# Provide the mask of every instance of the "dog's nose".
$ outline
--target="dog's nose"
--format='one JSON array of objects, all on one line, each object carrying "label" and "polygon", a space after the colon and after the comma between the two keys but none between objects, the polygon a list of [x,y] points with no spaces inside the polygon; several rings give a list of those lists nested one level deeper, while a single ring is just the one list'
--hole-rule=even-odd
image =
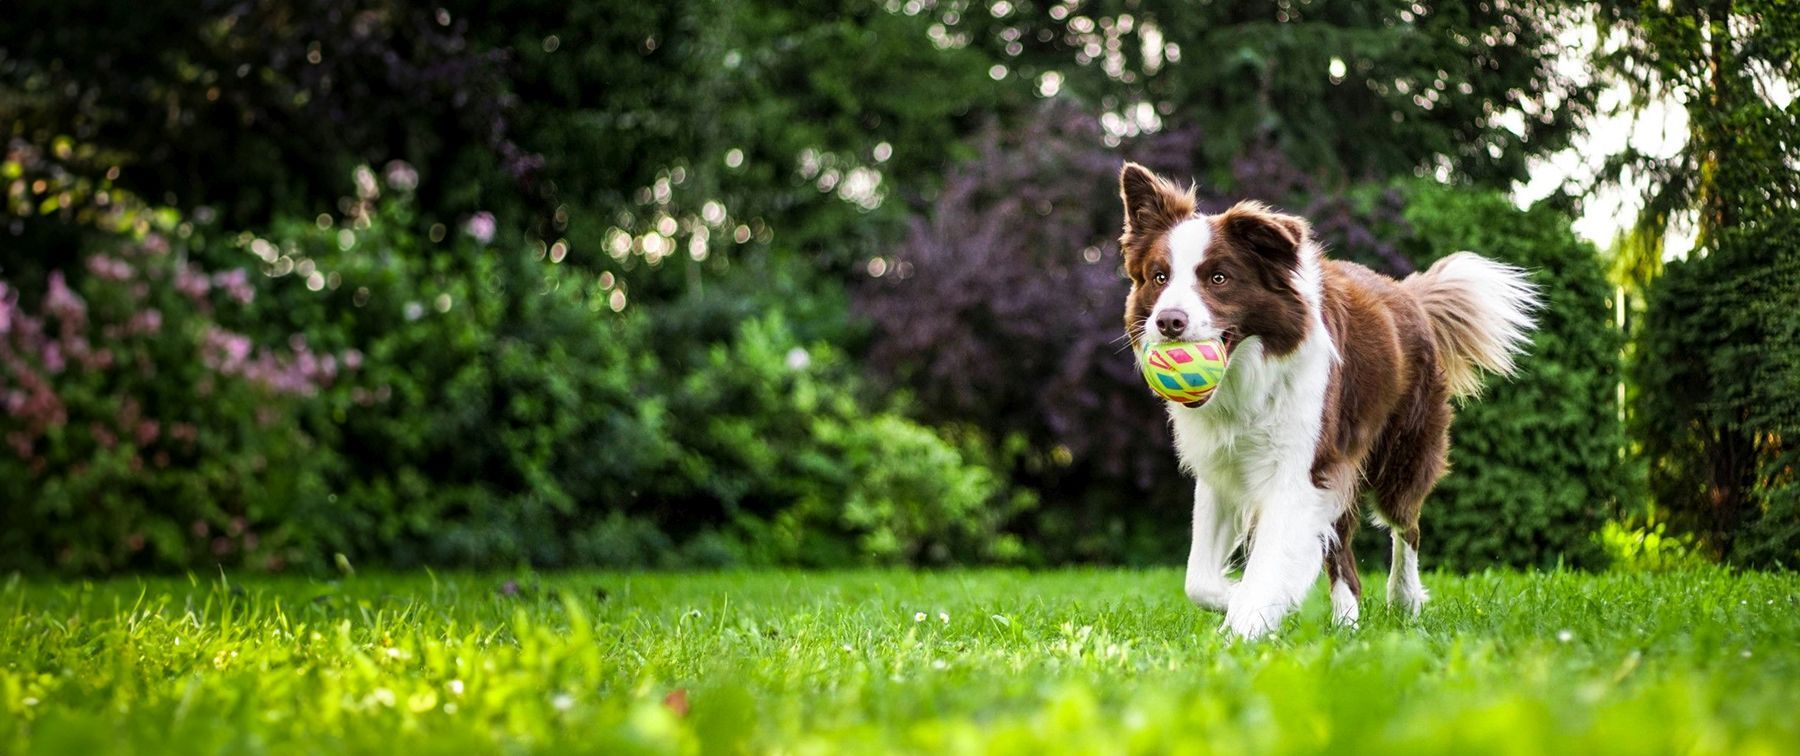
[{"label": "dog's nose", "polygon": [[1189,322],[1187,315],[1184,311],[1176,309],[1162,311],[1155,319],[1157,328],[1163,336],[1173,339],[1181,337],[1185,331]]}]

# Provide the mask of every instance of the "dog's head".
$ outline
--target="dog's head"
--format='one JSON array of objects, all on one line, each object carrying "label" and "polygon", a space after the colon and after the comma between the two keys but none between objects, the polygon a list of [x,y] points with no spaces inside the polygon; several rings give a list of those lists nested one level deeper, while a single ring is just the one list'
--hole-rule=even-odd
[{"label": "dog's head", "polygon": [[1132,162],[1121,170],[1121,193],[1124,205],[1124,230],[1121,240],[1125,270],[1133,284],[1125,312],[1125,325],[1134,344],[1221,339],[1228,351],[1249,338],[1258,338],[1267,352],[1283,356],[1297,347],[1305,336],[1309,315],[1309,293],[1315,303],[1319,292],[1319,264],[1306,221],[1274,212],[1257,202],[1243,202],[1218,215],[1198,214],[1194,195]]}]

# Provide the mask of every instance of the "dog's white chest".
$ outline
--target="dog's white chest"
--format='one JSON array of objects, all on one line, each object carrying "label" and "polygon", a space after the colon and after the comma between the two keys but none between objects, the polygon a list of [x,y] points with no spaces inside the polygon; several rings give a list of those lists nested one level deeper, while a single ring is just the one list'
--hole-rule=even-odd
[{"label": "dog's white chest", "polygon": [[1279,360],[1265,358],[1258,343],[1240,344],[1230,373],[1207,405],[1196,409],[1171,405],[1170,412],[1178,455],[1183,467],[1214,489],[1225,506],[1241,505],[1243,491],[1265,489],[1274,478],[1308,469],[1315,454],[1322,423],[1325,388],[1329,378],[1329,345],[1317,337],[1307,339],[1295,353]]}]

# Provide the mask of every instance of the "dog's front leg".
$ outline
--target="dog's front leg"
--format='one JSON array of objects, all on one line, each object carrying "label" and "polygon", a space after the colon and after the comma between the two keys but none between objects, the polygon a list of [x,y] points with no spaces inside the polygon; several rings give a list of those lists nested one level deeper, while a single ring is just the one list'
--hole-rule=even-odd
[{"label": "dog's front leg", "polygon": [[1193,522],[1193,538],[1187,565],[1185,594],[1199,607],[1216,611],[1226,611],[1234,584],[1224,575],[1227,565],[1241,535],[1241,518],[1235,508],[1227,506],[1204,480],[1197,480],[1194,497]]},{"label": "dog's front leg", "polygon": [[1241,637],[1254,638],[1278,628],[1283,618],[1301,602],[1322,571],[1324,547],[1332,535],[1333,520],[1325,493],[1314,487],[1304,470],[1294,474],[1278,475],[1253,503],[1259,508],[1250,540],[1243,581],[1234,590],[1228,603],[1224,628]]}]

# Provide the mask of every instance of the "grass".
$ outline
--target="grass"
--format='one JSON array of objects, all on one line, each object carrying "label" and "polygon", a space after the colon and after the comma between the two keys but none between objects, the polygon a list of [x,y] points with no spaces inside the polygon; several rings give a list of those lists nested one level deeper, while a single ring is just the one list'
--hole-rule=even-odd
[{"label": "grass", "polygon": [[1674,574],[1493,574],[1427,577],[1435,598],[1417,622],[1390,615],[1379,597],[1367,598],[1360,630],[1332,629],[1321,594],[1271,642],[1231,644],[1214,632],[1219,618],[1188,606],[1175,571],[757,573],[693,575],[581,574],[522,578],[516,591],[502,577],[405,575],[318,582],[294,578],[120,580],[90,584],[13,579],[0,590],[0,753],[583,752],[1138,752],[1783,753],[1800,745],[1800,575],[1704,571]]}]

